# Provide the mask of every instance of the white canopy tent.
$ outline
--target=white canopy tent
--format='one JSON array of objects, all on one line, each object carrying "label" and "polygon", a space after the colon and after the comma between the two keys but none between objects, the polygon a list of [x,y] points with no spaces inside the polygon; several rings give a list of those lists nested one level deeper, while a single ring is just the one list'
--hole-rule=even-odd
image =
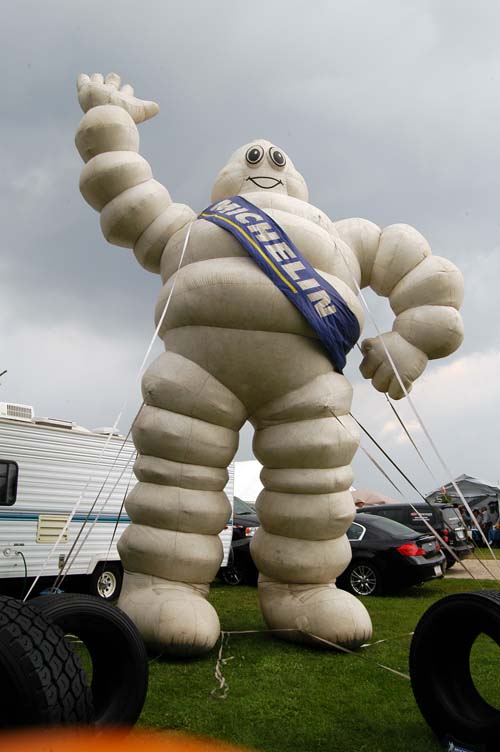
[{"label": "white canopy tent", "polygon": [[[495,504],[497,508],[500,501],[500,486],[492,483],[466,474],[462,474],[456,478],[454,482],[458,487],[471,508],[487,506]],[[460,503],[460,499],[451,481],[444,486],[433,491],[425,498],[432,502],[440,501],[443,494]]]}]

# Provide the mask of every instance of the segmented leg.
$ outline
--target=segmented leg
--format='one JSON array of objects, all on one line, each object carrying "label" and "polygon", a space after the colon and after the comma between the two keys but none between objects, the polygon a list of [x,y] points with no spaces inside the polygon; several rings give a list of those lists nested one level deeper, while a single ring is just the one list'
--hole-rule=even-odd
[{"label": "segmented leg", "polygon": [[223,490],[228,478],[227,468],[237,450],[239,429],[247,416],[242,403],[224,386],[199,366],[178,354],[168,352],[161,355],[146,372],[142,385],[145,404],[133,428],[133,439],[139,453],[134,470],[139,481],[126,499],[126,508],[132,522],[121,537],[118,548],[126,572],[119,605],[136,623],[148,644],[176,655],[190,655],[204,652],[214,645],[220,633],[219,620],[215,611],[206,599],[210,584],[219,569],[222,558],[222,545],[218,535],[230,517],[231,507]]},{"label": "segmented leg", "polygon": [[304,631],[343,646],[357,646],[371,636],[371,622],[365,608],[356,598],[336,588],[335,581],[350,562],[351,550],[345,533],[355,515],[355,508],[349,488],[352,482],[350,463],[360,442],[356,425],[350,417],[351,387],[343,376],[332,371],[267,405],[251,418],[255,426],[254,453],[265,467],[261,475],[264,488],[257,501],[257,511],[262,524],[251,544],[252,557],[260,571],[259,595],[262,611],[267,624],[274,629],[298,629],[297,633],[284,632],[279,636],[296,641],[304,641]]}]

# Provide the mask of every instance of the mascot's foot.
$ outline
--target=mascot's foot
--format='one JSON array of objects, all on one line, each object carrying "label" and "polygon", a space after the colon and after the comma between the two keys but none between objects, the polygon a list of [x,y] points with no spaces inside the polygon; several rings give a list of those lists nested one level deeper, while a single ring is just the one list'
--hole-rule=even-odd
[{"label": "mascot's foot", "polygon": [[168,581],[161,578],[129,572],[125,572],[123,585],[118,605],[132,620],[138,628],[147,646],[151,650],[181,657],[189,657],[203,654],[209,651],[217,642],[220,632],[220,624],[216,611],[206,599],[209,591],[209,586]]},{"label": "mascot's foot", "polygon": [[371,638],[372,628],[370,616],[360,601],[350,594],[337,588],[334,583],[322,584],[286,584],[274,581],[260,574],[259,581],[259,597],[262,613],[267,624],[271,629],[296,630],[277,634],[278,637],[295,642],[313,642],[317,645],[328,646],[310,636],[315,636],[350,649],[355,649]]}]

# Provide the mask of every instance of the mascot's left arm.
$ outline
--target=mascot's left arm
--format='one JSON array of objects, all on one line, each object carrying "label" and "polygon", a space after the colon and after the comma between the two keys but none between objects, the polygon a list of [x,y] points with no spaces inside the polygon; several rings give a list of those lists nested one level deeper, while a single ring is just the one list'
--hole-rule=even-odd
[{"label": "mascot's left arm", "polygon": [[[459,270],[446,259],[433,255],[425,238],[411,226],[403,224],[391,225],[382,230],[367,220],[354,218],[335,222],[334,227],[341,239],[355,251],[361,268],[361,287],[370,286],[377,294],[389,298],[390,305],[396,317],[391,331],[381,335],[408,393],[412,384],[423,372],[429,360],[447,356],[459,347],[463,339],[463,324],[459,311],[463,298],[463,279]],[[379,337],[363,340],[361,347],[364,356],[360,369],[363,376],[372,380],[373,386],[379,391],[388,393],[393,399],[401,399],[404,394]]]}]

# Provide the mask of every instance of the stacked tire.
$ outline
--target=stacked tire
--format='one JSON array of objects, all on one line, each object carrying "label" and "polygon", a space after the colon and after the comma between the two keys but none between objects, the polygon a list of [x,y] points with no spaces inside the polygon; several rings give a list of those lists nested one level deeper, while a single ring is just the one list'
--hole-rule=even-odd
[{"label": "stacked tire", "polygon": [[[146,697],[148,681],[148,659],[142,639],[135,626],[122,611],[98,597],[75,594],[59,594],[34,598],[28,604],[0,595],[0,673],[2,677],[2,702],[0,706],[0,729],[34,726],[68,725],[131,726],[138,720]],[[75,636],[85,647],[92,661],[92,678],[90,682],[78,656],[73,650],[67,635]]]},{"label": "stacked tire", "polygon": [[94,716],[91,691],[84,671],[78,658],[73,652],[62,630],[45,618],[37,610],[11,598],[0,596],[0,663],[2,679],[2,701],[0,705],[0,728],[78,724],[88,724],[93,722]]},{"label": "stacked tire", "polygon": [[461,749],[482,752],[497,752],[500,748],[500,710],[489,704],[478,691],[472,678],[470,662],[471,650],[476,639],[483,634],[489,636],[500,648],[500,591],[478,591],[447,596],[434,604],[427,610],[416,627],[410,650],[410,672],[414,696],[423,716],[432,730],[447,749]]}]

